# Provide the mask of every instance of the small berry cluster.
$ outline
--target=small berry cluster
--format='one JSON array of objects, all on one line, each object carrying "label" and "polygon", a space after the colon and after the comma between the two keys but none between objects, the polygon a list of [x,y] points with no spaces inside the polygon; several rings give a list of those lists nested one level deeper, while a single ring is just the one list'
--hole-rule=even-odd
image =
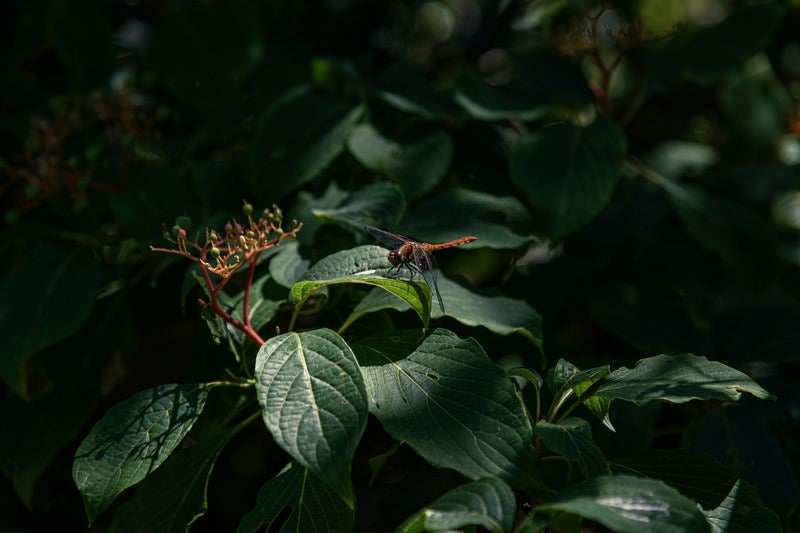
[{"label": "small berry cluster", "polygon": [[[235,220],[227,221],[223,233],[207,228],[202,232],[197,232],[191,241],[188,236],[192,223],[188,216],[177,217],[175,223],[169,232],[164,225],[164,237],[176,245],[177,249],[150,247],[152,251],[180,255],[194,262],[199,266],[210,296],[210,304],[214,312],[259,344],[265,342],[250,325],[249,312],[250,289],[252,285],[255,268],[262,253],[279,244],[282,239],[294,238],[303,225],[294,219],[289,230],[282,229],[283,214],[279,207],[273,205],[272,209],[265,209],[259,218],[253,218],[253,206],[245,201],[242,211],[247,218],[246,225]],[[240,322],[223,309],[218,302],[218,294],[231,278],[244,266],[249,267],[242,313],[244,320]],[[205,301],[199,300],[200,305],[209,305]],[[217,279],[212,280],[212,273]]]}]

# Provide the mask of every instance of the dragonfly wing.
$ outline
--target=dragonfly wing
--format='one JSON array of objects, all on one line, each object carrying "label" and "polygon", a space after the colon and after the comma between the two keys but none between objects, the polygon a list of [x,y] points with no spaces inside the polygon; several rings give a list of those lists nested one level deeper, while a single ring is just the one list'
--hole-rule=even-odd
[{"label": "dragonfly wing", "polygon": [[368,225],[364,225],[367,231],[376,239],[392,249],[396,249],[408,242],[412,242],[411,239],[382,230]]},{"label": "dragonfly wing", "polygon": [[414,263],[416,267],[421,273],[428,286],[436,297],[438,301],[440,309],[444,315],[444,305],[438,287],[436,271],[436,262],[432,255],[425,252],[420,245],[413,248],[414,256]]}]

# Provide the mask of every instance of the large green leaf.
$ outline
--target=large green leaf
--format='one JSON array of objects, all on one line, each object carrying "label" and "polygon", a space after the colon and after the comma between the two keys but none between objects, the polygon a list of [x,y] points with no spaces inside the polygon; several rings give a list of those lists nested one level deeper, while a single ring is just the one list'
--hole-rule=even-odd
[{"label": "large green leaf", "polygon": [[352,107],[333,97],[313,92],[308,86],[301,86],[287,92],[273,102],[260,119],[253,146],[250,182],[260,201],[266,204],[279,200],[286,194],[314,178],[324,169],[344,150],[346,140],[350,132],[363,113],[362,106]]},{"label": "large green leaf", "polygon": [[115,514],[111,529],[113,533],[148,531],[171,532],[186,532],[191,524],[203,515],[207,508],[206,494],[210,475],[220,453],[234,435],[243,427],[237,426],[218,434],[204,439],[191,448],[178,451],[171,457],[154,473],[138,485],[134,498],[122,505]]},{"label": "large green leaf", "polygon": [[513,148],[510,159],[510,173],[512,181],[525,195],[533,210],[552,238],[559,239],[579,229],[601,211],[609,201],[619,176],[619,164],[626,150],[626,139],[621,130],[607,119],[599,117],[592,125],[585,127],[563,124],[543,128],[520,138]]},{"label": "large green leaf", "polygon": [[394,438],[405,441],[419,454],[435,466],[454,469],[471,479],[493,476],[499,477],[516,487],[532,487],[535,483],[531,451],[532,433],[529,422],[511,381],[502,368],[492,362],[476,341],[459,339],[454,333],[437,328],[418,345],[419,335],[413,332],[401,332],[397,336],[374,338],[353,345],[360,359],[369,398],[370,410]]},{"label": "large green leaf", "polygon": [[367,401],[363,379],[351,349],[339,335],[327,328],[297,333],[288,333],[269,339],[260,349],[256,360],[255,373],[257,394],[264,421],[276,442],[299,463],[310,470],[340,496],[352,509],[354,500],[350,475],[350,464],[367,422]]},{"label": "large green leaf", "polygon": [[391,293],[410,305],[426,326],[429,320],[431,305],[431,293],[427,286],[419,281],[411,282],[393,277],[380,277],[388,274],[391,267],[388,261],[386,249],[374,246],[361,246],[353,249],[341,251],[326,257],[314,265],[306,272],[305,279],[296,283],[290,291],[295,302],[304,302],[312,293],[331,285],[350,283],[370,285],[379,287]]},{"label": "large green leaf", "polygon": [[89,251],[75,250],[65,246],[46,245],[36,249],[4,276],[0,283],[0,334],[5,341],[4,349],[0,355],[0,377],[22,397],[27,397],[25,366],[26,361],[38,351],[74,334],[88,318],[95,301],[99,275],[97,262]]},{"label": "large green leaf", "polygon": [[537,508],[537,510],[565,511],[596,521],[615,532],[645,533],[664,533],[709,532],[709,526],[695,502],[679,493],[676,489],[660,481],[629,476],[602,476],[568,487],[554,501]]},{"label": "large green leaf", "polygon": [[143,391],[113,406],[95,425],[77,449],[73,465],[73,479],[82,495],[90,524],[125,489],[139,482],[161,465],[181,442],[202,412],[210,386],[203,384],[170,384]]},{"label": "large green leaf", "polygon": [[713,533],[745,533],[753,531],[776,532],[781,531],[780,519],[774,512],[763,504],[754,487],[741,479],[739,473],[735,470],[718,462],[710,456],[683,450],[656,450],[645,455],[615,459],[612,465],[618,470],[659,479],[673,486],[686,496],[698,502],[702,507]]},{"label": "large green leaf", "polygon": [[252,533],[263,530],[266,525],[268,530],[273,531],[270,525],[283,516],[285,508],[292,509],[281,525],[280,531],[305,531],[309,530],[335,533],[352,531],[355,525],[353,511],[325,484],[320,481],[310,470],[295,463],[290,463],[276,477],[265,483],[259,491],[255,507],[243,517],[238,529],[238,533]]},{"label": "large green leaf", "polygon": [[476,526],[494,533],[511,532],[513,527],[516,510],[515,494],[505,482],[497,478],[484,478],[451,490],[407,519],[396,531],[404,533],[414,533],[426,531],[452,531],[469,526]]},{"label": "large green leaf", "polygon": [[773,397],[749,376],[718,361],[710,361],[705,357],[692,354],[670,355],[663,354],[640,360],[633,369],[623,368],[614,371],[605,378],[594,392],[598,396],[629,401],[640,405],[655,400],[664,400],[676,403],[681,403],[696,399],[715,399],[729,401],[737,401],[743,392],[747,392],[761,399],[767,399]]},{"label": "large green leaf", "polygon": [[550,450],[563,456],[569,463],[576,464],[580,469],[584,477],[589,477],[610,473],[608,465],[600,449],[592,439],[591,430],[589,423],[580,418],[570,417],[555,424],[544,421],[537,422],[534,429],[537,437],[541,439]]}]

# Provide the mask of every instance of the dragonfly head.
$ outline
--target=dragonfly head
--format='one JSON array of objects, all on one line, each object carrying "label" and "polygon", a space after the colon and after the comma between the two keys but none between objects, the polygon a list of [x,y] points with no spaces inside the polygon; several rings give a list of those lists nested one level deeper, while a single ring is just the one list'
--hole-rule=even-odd
[{"label": "dragonfly head", "polygon": [[398,266],[404,262],[402,257],[398,250],[391,250],[388,255],[388,259],[390,263],[394,266]]}]

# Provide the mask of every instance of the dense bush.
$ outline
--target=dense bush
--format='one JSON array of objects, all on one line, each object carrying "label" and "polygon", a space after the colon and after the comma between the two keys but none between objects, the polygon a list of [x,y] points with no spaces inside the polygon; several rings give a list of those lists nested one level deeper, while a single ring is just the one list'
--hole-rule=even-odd
[{"label": "dense bush", "polygon": [[[0,138],[4,216],[0,294],[2,419],[0,529],[12,531],[52,529],[171,530],[325,530],[422,531],[476,526],[492,531],[576,530],[592,521],[615,531],[780,531],[798,524],[798,358],[800,351],[800,12],[795,2],[539,2],[458,0],[415,2],[71,2],[40,0],[5,7]],[[411,254],[391,263],[375,226],[433,244],[474,235],[458,248],[438,250],[438,278],[424,256]]]}]

